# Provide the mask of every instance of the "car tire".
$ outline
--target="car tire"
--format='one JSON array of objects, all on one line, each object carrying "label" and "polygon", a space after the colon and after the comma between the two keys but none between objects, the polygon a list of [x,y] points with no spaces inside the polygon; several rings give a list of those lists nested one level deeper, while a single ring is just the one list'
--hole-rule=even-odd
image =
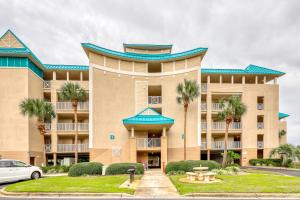
[{"label": "car tire", "polygon": [[35,180],[40,178],[41,176],[40,172],[36,171],[31,174],[31,179],[34,179]]}]

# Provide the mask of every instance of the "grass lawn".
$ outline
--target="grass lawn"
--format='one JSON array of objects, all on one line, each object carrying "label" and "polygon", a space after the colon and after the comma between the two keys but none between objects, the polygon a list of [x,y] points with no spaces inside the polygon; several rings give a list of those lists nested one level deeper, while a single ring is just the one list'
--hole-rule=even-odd
[{"label": "grass lawn", "polygon": [[260,172],[256,171],[247,171],[252,173],[240,175],[220,175],[216,176],[223,181],[219,183],[199,184],[183,183],[178,180],[181,178],[186,176],[184,175],[169,176],[171,180],[177,189],[181,194],[196,193],[300,193],[300,178],[298,177],[285,176],[261,171]]},{"label": "grass lawn", "polygon": [[69,177],[65,176],[61,177],[55,177],[43,178],[36,180],[32,180],[20,182],[10,185],[6,189],[6,191],[11,192],[68,192],[89,193],[87,192],[94,193],[125,193],[134,194],[134,189],[120,188],[118,187],[130,177],[127,175],[119,175],[117,176],[103,176]]}]

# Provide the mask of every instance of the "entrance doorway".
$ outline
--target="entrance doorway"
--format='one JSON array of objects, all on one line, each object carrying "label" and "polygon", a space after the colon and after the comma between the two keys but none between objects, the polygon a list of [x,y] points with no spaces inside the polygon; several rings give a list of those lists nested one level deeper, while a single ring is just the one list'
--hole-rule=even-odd
[{"label": "entrance doorway", "polygon": [[34,166],[35,164],[35,157],[30,157],[30,165]]},{"label": "entrance doorway", "polygon": [[148,167],[151,168],[160,168],[161,166],[161,153],[159,152],[149,152],[148,155]]}]

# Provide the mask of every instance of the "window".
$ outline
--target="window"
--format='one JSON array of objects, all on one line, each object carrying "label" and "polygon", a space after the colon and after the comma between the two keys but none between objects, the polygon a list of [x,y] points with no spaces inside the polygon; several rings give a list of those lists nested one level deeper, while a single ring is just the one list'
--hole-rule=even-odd
[{"label": "window", "polygon": [[22,162],[18,161],[13,161],[12,163],[14,167],[24,167],[28,166],[28,165]]},{"label": "window", "polygon": [[158,73],[162,72],[161,67],[161,63],[148,63],[148,73]]},{"label": "window", "polygon": [[11,161],[0,161],[0,168],[2,168],[11,167]]}]

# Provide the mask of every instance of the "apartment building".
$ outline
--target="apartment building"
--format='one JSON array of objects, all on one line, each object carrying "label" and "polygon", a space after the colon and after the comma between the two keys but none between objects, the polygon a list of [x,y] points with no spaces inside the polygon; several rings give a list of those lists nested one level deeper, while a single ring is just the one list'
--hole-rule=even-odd
[{"label": "apartment building", "polygon": [[[279,130],[286,130],[287,125],[285,120],[288,115],[279,112],[279,86],[276,80],[285,73],[276,70],[254,65],[250,65],[243,69],[218,69],[200,67],[208,48],[198,48],[178,53],[172,53],[172,45],[132,44],[123,44],[124,52],[107,49],[90,43],[82,43],[82,47],[89,60],[89,65],[66,65],[44,64],[37,57],[12,31],[8,30],[0,39],[0,88],[4,95],[0,99],[0,111],[5,114],[0,115],[0,158],[15,158],[35,165],[48,164],[69,164],[73,162],[75,147],[74,141],[75,131],[74,116],[70,102],[61,101],[58,94],[62,85],[68,82],[77,82],[89,93],[87,102],[80,102],[78,108],[78,119],[79,141],[78,148],[80,161],[95,161],[107,164],[117,162],[136,162],[147,163],[151,167],[162,167],[171,161],[183,160],[183,121],[184,113],[183,106],[176,102],[176,86],[185,79],[195,79],[201,87],[201,94],[189,107],[187,119],[187,159],[194,160],[220,160],[222,151],[224,147],[224,136],[225,128],[224,123],[218,120],[217,114],[220,110],[219,100],[233,95],[239,95],[247,106],[247,113],[239,120],[233,122],[229,131],[229,149],[241,154],[240,164],[247,165],[250,158],[267,158],[271,149],[287,142],[286,135],[279,137]],[[18,105],[25,98],[42,98],[54,104],[57,114],[56,118],[46,124],[47,130],[46,135],[40,135],[35,126],[35,119],[21,115]]]}]

